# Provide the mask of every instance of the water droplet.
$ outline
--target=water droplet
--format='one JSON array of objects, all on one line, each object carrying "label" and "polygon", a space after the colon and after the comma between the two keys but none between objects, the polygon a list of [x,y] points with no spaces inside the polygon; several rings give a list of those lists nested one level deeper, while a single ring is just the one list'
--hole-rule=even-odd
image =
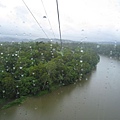
[{"label": "water droplet", "polygon": [[114,47],[115,49],[117,45],[115,43]]},{"label": "water droplet", "polygon": [[22,73],[21,77],[25,76],[23,75]]},{"label": "water droplet", "polygon": [[80,60],[81,63],[84,61]]},{"label": "water droplet", "polygon": [[82,72],[84,69],[81,69]]},{"label": "water droplet", "polygon": [[104,88],[107,89],[107,87]]},{"label": "water droplet", "polygon": [[4,112],[4,116],[6,113],[7,112]]},{"label": "water droplet", "polygon": [[35,80],[32,81],[35,82]]},{"label": "water droplet", "polygon": [[5,90],[1,91],[4,93],[5,93]]},{"label": "water droplet", "polygon": [[97,45],[97,49],[98,48],[101,46]]},{"label": "water droplet", "polygon": [[15,69],[15,67],[12,68]]},{"label": "water droplet", "polygon": [[35,110],[37,110],[37,107],[35,107]]},{"label": "water droplet", "polygon": [[112,51],[110,51],[110,55],[112,55]]},{"label": "water droplet", "polygon": [[26,34],[27,33],[23,33],[24,37]]},{"label": "water droplet", "polygon": [[83,53],[83,50],[79,51],[82,53]]},{"label": "water droplet", "polygon": [[22,67],[20,67],[18,68],[22,69]]},{"label": "water droplet", "polygon": [[15,54],[16,57],[18,54]]},{"label": "water droplet", "polygon": [[54,48],[51,50],[56,51],[56,49]]}]

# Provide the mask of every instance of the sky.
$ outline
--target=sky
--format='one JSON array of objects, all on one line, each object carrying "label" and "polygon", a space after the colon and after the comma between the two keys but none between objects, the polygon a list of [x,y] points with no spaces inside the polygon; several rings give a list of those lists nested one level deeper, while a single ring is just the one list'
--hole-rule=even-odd
[{"label": "sky", "polygon": [[[61,27],[62,39],[68,39],[80,41],[113,41],[120,41],[120,0],[58,0],[59,6],[59,11]],[[48,38],[50,39],[59,38],[59,30],[57,14],[56,0],[24,0],[24,1],[36,19],[36,20],[33,17],[25,5],[22,0],[0,0],[0,37],[5,36],[10,36],[35,39],[38,38]],[[38,23],[36,22],[37,19]],[[43,17],[46,16],[46,18]]]}]

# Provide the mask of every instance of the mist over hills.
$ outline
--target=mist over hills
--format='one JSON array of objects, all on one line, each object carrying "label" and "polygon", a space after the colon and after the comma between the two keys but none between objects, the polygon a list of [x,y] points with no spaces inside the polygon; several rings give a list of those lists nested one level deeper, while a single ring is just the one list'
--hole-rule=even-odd
[{"label": "mist over hills", "polygon": [[[50,42],[57,43],[55,42],[60,43],[60,39],[52,39],[42,38],[32,39],[26,38],[12,37],[5,36],[1,37],[0,35],[0,42]],[[110,40],[104,41],[105,40],[98,41],[92,40],[92,39],[88,41],[86,40],[87,41],[82,40],[84,41],[79,40],[81,41],[75,40],[62,39],[62,42],[65,43],[80,42],[90,42],[102,44],[116,44],[114,43],[119,44],[120,44],[120,43],[118,40],[117,42],[115,41]]]},{"label": "mist over hills", "polygon": [[[54,42],[60,43],[60,40],[58,39],[51,39],[43,38],[31,39],[25,38],[11,37],[0,37],[0,42],[51,42],[49,41]],[[62,39],[62,42],[65,42],[63,43],[68,42],[72,42],[75,40],[68,40]]]}]

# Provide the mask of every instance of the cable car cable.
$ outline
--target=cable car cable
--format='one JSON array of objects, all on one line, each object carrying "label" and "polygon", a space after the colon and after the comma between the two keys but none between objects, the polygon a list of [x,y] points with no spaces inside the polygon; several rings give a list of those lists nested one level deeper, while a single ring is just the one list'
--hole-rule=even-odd
[{"label": "cable car cable", "polygon": [[55,39],[55,35],[53,30],[52,27],[50,20],[49,20],[47,12],[44,5],[43,0],[41,0],[41,2],[43,6],[46,16],[42,17],[45,18],[46,18],[47,15],[47,19],[52,31],[54,37]]},{"label": "cable car cable", "polygon": [[40,24],[35,17],[32,12],[27,5],[24,0],[22,0],[22,1],[28,10],[31,14],[34,19],[43,32],[48,39],[50,38],[48,36]]},{"label": "cable car cable", "polygon": [[58,20],[59,28],[59,32],[61,45],[61,51],[62,49],[62,44],[61,31],[60,22],[59,9],[58,4],[58,0],[56,0],[57,10]]}]

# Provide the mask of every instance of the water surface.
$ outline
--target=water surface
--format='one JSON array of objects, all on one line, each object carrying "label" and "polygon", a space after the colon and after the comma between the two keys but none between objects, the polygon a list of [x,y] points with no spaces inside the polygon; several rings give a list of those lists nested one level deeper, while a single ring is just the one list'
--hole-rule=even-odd
[{"label": "water surface", "polygon": [[119,61],[102,56],[100,56],[100,61],[97,66],[96,70],[94,70],[90,76],[86,76],[85,80],[68,86],[63,87],[51,93],[41,97],[36,98],[34,97],[28,98],[23,104],[16,106],[10,108],[5,110],[0,111],[0,120],[120,120],[120,61]]}]

